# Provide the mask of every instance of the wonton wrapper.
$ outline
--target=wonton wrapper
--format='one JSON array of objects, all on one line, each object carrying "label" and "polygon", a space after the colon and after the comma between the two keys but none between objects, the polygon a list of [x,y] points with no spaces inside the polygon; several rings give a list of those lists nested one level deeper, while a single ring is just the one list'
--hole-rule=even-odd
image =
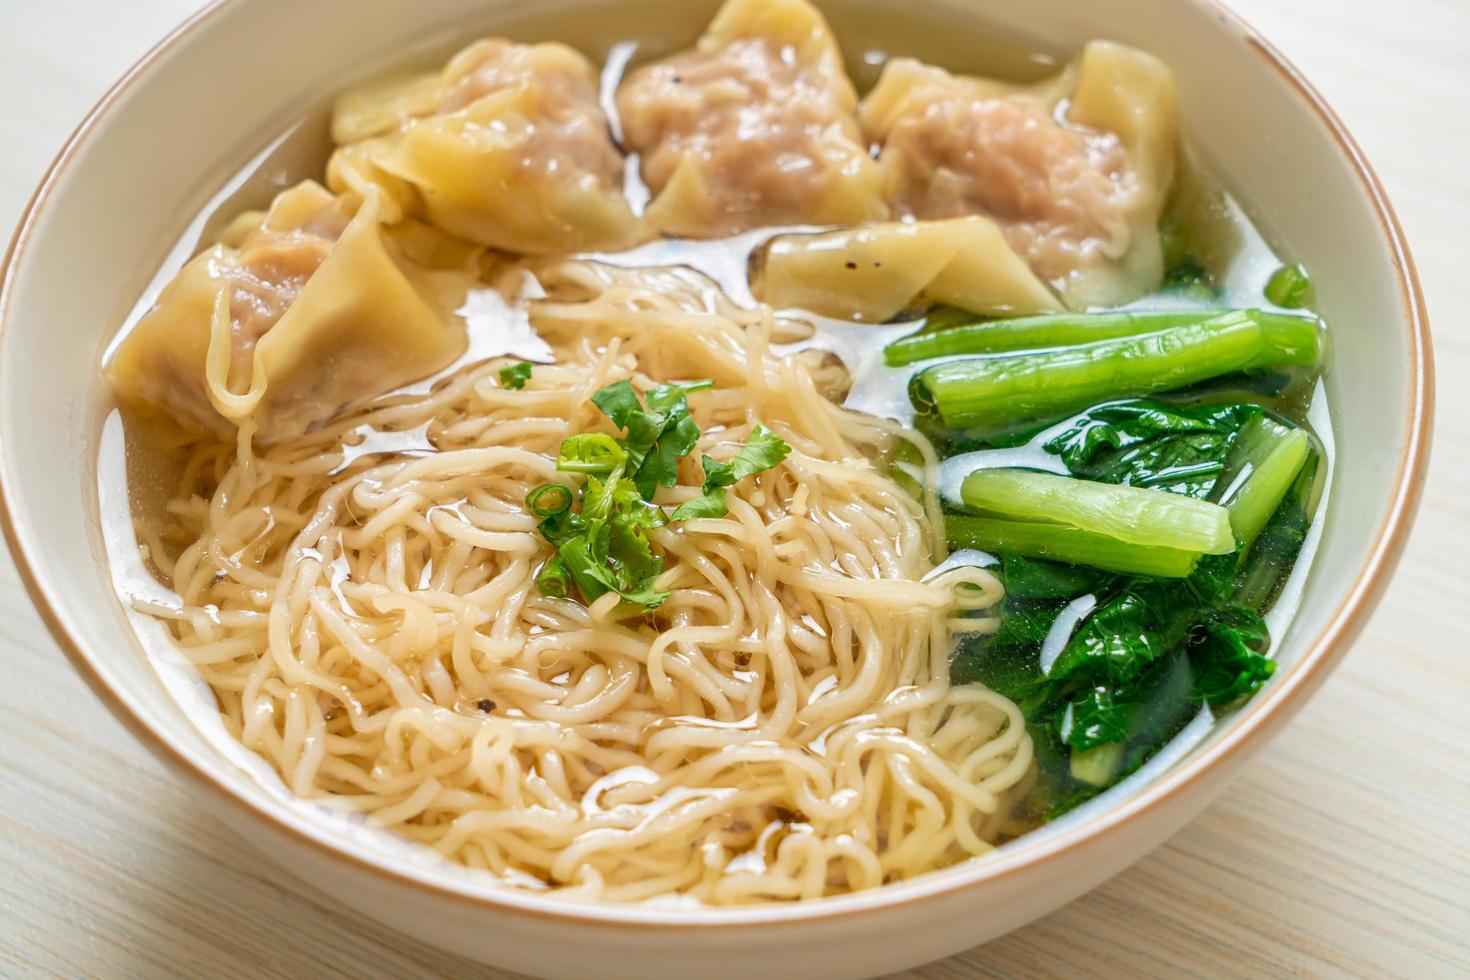
[{"label": "wonton wrapper", "polygon": [[[1162,280],[1162,257],[1156,228],[1173,177],[1176,147],[1176,97],[1169,68],[1151,55],[1113,42],[1095,41],[1061,74],[1028,87],[952,74],[907,58],[891,61],[858,113],[867,137],[882,144],[880,158],[890,202],[898,213],[930,220],[979,213],[998,221],[1015,250],[1074,307],[1121,304],[1153,290]],[[1065,102],[1065,124],[1054,118]]]},{"label": "wonton wrapper", "polygon": [[822,15],[805,0],[727,0],[693,49],[635,71],[616,96],[626,145],[641,156],[642,176],[655,195],[645,216],[659,232],[687,237],[709,238],[767,225],[848,223],[887,218],[880,174],[865,145],[854,118],[856,98],[834,38]]},{"label": "wonton wrapper", "polygon": [[281,194],[251,232],[242,234],[241,222],[231,223],[221,242],[192,259],[163,290],[154,306],[125,337],[107,371],[119,398],[164,410],[187,427],[229,432],[230,427],[251,419],[263,441],[301,433],[353,406],[444,368],[467,347],[464,323],[454,314],[473,279],[467,271],[431,271],[413,266],[378,220],[376,202],[369,199],[352,216],[343,201],[309,180]]},{"label": "wonton wrapper", "polygon": [[535,254],[628,247],[647,235],[622,195],[623,158],[611,139],[606,118],[597,101],[597,72],[586,58],[563,44],[524,45],[488,38],[463,49],[439,74],[377,83],[343,94],[334,110],[333,137],[342,145],[328,165],[328,183],[336,192],[377,197],[385,221],[395,222],[405,215],[422,214],[436,226],[462,238],[510,251]]},{"label": "wonton wrapper", "polygon": [[759,300],[779,308],[796,307],[827,316],[873,322],[885,322],[904,309],[930,303],[951,304],[982,315],[1019,315],[1058,311],[1062,305],[1009,246],[999,228],[987,218],[972,217],[929,222],[874,224],[822,234],[780,236],[772,241],[765,252],[753,290]]}]

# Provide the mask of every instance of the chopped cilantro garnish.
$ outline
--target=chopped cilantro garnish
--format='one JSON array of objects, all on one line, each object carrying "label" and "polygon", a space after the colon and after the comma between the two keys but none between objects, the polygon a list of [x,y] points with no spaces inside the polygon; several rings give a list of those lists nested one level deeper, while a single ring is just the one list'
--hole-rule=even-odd
[{"label": "chopped cilantro garnish", "polygon": [[686,520],[703,517],[719,517],[726,514],[725,489],[747,477],[775,466],[785,459],[791,448],[776,434],[762,425],[756,424],[742,447],[729,462],[720,462],[707,455],[702,458],[705,480],[701,496],[679,506],[672,515],[672,520]]},{"label": "chopped cilantro garnish", "polygon": [[736,456],[726,463],[704,456],[705,482],[701,496],[678,507],[671,516],[651,501],[659,486],[672,487],[678,482],[678,460],[692,452],[701,432],[689,412],[687,393],[713,387],[711,380],[660,385],[642,399],[626,379],[597,391],[591,399],[625,433],[618,438],[602,433],[586,433],[564,439],[558,454],[557,469],[586,475],[585,484],[577,494],[562,484],[544,484],[527,494],[526,507],[540,519],[539,530],[556,551],[536,576],[540,593],[559,598],[578,593],[588,604],[613,591],[626,603],[648,610],[660,605],[669,595],[653,587],[664,561],[653,553],[646,533],[672,520],[721,516],[726,512],[725,487],[780,463],[791,450],[778,435],[757,424]]},{"label": "chopped cilantro garnish", "polygon": [[622,470],[627,463],[627,453],[619,442],[612,437],[602,433],[589,433],[574,436],[564,440],[559,451],[557,469],[566,472],[607,475],[615,469]]},{"label": "chopped cilantro garnish", "polygon": [[498,375],[501,383],[504,388],[512,390],[522,389],[531,376],[533,365],[529,362],[520,362],[500,369]]}]

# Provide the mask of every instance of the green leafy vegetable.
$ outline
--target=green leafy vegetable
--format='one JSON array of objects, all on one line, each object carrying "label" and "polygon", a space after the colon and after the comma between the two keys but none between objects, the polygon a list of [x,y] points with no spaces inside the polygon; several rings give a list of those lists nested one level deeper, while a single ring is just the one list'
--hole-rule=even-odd
[{"label": "green leafy vegetable", "polygon": [[1261,653],[1269,646],[1269,634],[1263,619],[1255,611],[1238,606],[1218,610],[1204,626],[1204,636],[1191,647],[1190,654],[1196,673],[1194,687],[1197,697],[1213,705],[1228,705],[1254,693],[1274,672],[1275,664]]},{"label": "green leafy vegetable", "polygon": [[730,486],[747,477],[775,466],[782,462],[790,452],[790,447],[777,434],[757,423],[741,448],[730,462],[727,478]]},{"label": "green leafy vegetable", "polygon": [[529,362],[520,362],[503,368],[498,371],[499,379],[503,387],[512,390],[522,389],[531,376],[533,365]]},{"label": "green leafy vegetable", "polygon": [[1242,428],[1239,439],[1228,461],[1227,475],[1218,484],[1220,502],[1228,508],[1232,526],[1244,552],[1254,541],[1279,506],[1311,452],[1310,438],[1303,431],[1261,415]]},{"label": "green leafy vegetable", "polygon": [[1022,469],[980,468],[971,473],[962,483],[960,494],[967,509],[1014,519],[1063,525],[1101,535],[1126,544],[1170,548],[1188,552],[1218,554],[1235,551],[1228,510],[1220,505],[1148,488],[1101,482]]},{"label": "green leafy vegetable", "polygon": [[1289,568],[1303,547],[1312,519],[1312,514],[1321,466],[1321,457],[1314,452],[1302,468],[1281,505],[1258,536],[1237,576],[1235,587],[1237,600],[1241,605],[1258,610],[1266,604],[1281,578],[1282,569]]},{"label": "green leafy vegetable", "polygon": [[1243,370],[1258,360],[1265,348],[1261,326],[1246,313],[1229,313],[1200,323],[1134,336],[1040,352],[969,358],[944,362],[919,372],[911,382],[911,399],[920,410],[935,413],[951,428],[997,431],[1064,416],[1110,396],[1146,394],[1177,388],[1220,375]]},{"label": "green leafy vegetable", "polygon": [[564,510],[543,519],[539,527],[544,537],[557,548],[557,555],[538,573],[538,587],[547,595],[570,595],[572,585],[589,604],[608,592],[615,592],[630,605],[651,609],[662,603],[668,594],[654,588],[653,583],[664,567],[661,559],[653,555],[645,533],[668,521],[662,509],[644,500],[633,482],[622,476],[618,466],[605,479],[590,475],[581,492],[581,511]]},{"label": "green leafy vegetable", "polygon": [[[940,330],[922,332],[891,343],[885,350],[885,361],[891,366],[904,366],[935,358],[977,354],[988,355],[1066,347],[1139,336],[1175,328],[1194,326],[1225,316],[1227,311],[1185,309],[1153,311],[1120,311],[1050,314],[975,322],[973,317],[956,325],[948,318]],[[1316,360],[1321,323],[1314,316],[1247,309],[1232,312],[1260,326],[1266,343],[1255,367],[1281,362],[1309,366]]]},{"label": "green leafy vegetable", "polygon": [[1176,578],[1186,577],[1195,567],[1200,557],[1199,552],[1127,543],[1105,535],[1061,524],[1011,520],[954,514],[946,519],[946,536],[950,548],[971,548],[993,553],[1013,553],[1027,557],[1086,565],[1110,571]]},{"label": "green leafy vegetable", "polygon": [[1098,589],[1113,578],[1106,573],[1090,567],[1027,558],[1008,553],[1001,558],[1002,572],[1005,581],[1006,593],[1008,597],[1032,600],[1066,600]]},{"label": "green leafy vegetable", "polygon": [[1279,267],[1269,279],[1264,291],[1266,298],[1277,306],[1289,309],[1302,308],[1311,305],[1313,294],[1312,282],[1305,269],[1301,265]]},{"label": "green leafy vegetable", "polygon": [[[1032,800],[1053,815],[1085,801],[1144,764],[1206,704],[1223,708],[1255,693],[1273,673],[1269,634],[1259,611],[1297,556],[1311,521],[1319,460],[1307,434],[1247,403],[1181,406],[1146,399],[1100,405],[1034,438],[1034,445],[1059,457],[1069,471],[1092,480],[1171,490],[1183,496],[1216,501],[1229,510],[1240,553],[1195,556],[1172,549],[1121,550],[1123,542],[1036,519],[1066,516],[1010,487],[1008,508],[1027,511],[1028,521],[953,514],[947,521],[951,545],[978,547],[999,555],[1006,595],[996,633],[963,640],[951,668],[954,682],[980,681],[1016,701],[1026,716],[1043,774]],[[1169,554],[1189,559],[1170,566]]]},{"label": "green leafy vegetable", "polygon": [[1043,444],[1046,452],[1059,455],[1069,471],[1078,477],[1110,483],[1157,488],[1204,500],[1225,468],[1225,462],[1243,424],[1261,413],[1261,406],[1250,403],[1183,406],[1151,400],[1129,400],[1099,405],[1072,419],[1062,432]]},{"label": "green leafy vegetable", "polygon": [[677,461],[690,453],[698,441],[700,430],[689,413],[686,394],[712,387],[714,382],[706,380],[697,382],[662,385],[651,390],[647,396],[648,411],[656,418],[661,419],[661,429],[650,452],[643,459],[635,480],[645,497],[651,498],[657,487],[673,487],[678,482]]},{"label": "green leafy vegetable", "polygon": [[1173,649],[1188,633],[1195,610],[1187,592],[1171,582],[1137,582],[1098,606],[1068,641],[1048,674],[1055,682],[1073,678],[1085,678],[1097,683],[1107,682],[1111,685],[1122,685],[1137,679],[1147,666]]}]

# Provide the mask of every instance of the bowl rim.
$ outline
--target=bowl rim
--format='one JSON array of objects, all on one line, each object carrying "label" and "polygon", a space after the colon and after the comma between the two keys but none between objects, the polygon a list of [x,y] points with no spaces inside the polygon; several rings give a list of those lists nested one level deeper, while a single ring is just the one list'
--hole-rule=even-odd
[{"label": "bowl rim", "polygon": [[[561,902],[532,893],[482,888],[381,862],[338,835],[298,826],[273,814],[250,795],[234,788],[155,731],[124,689],[112,687],[70,625],[39,570],[44,561],[16,520],[6,454],[0,445],[0,528],[29,597],[55,642],[98,698],[155,756],[254,820],[331,860],[344,861],[391,884],[416,888],[435,897],[522,917],[620,929],[706,930],[803,923],[849,917],[932,900],[1024,872],[1033,866],[1114,835],[1127,823],[1178,798],[1234,756],[1249,755],[1259,741],[1286,722],[1343,657],[1382,596],[1402,554],[1424,488],[1434,416],[1434,366],[1427,311],[1419,279],[1401,225],[1374,170],[1334,110],[1296,68],[1263,36],[1220,0],[1190,0],[1213,13],[1294,90],[1294,95],[1318,117],[1357,179],[1389,247],[1403,319],[1408,328],[1409,429],[1398,456],[1390,502],[1352,584],[1322,630],[1306,646],[1297,662],[1264,695],[1262,704],[1213,743],[1175,765],[1135,795],[1030,848],[968,865],[965,874],[929,875],[863,892],[805,902],[691,910]],[[0,352],[18,275],[32,234],[57,183],[82,147],[137,79],[199,28],[243,0],[213,0],[170,31],[114,82],[78,124],[47,168],[23,210],[0,265]]]}]

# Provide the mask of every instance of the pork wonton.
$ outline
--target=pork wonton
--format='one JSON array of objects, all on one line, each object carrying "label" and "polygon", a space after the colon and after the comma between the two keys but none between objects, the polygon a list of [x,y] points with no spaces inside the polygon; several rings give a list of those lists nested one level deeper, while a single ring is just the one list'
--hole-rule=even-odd
[{"label": "pork wonton", "polygon": [[764,225],[849,223],[886,217],[880,175],[864,144],[854,118],[856,100],[833,35],[819,12],[804,0],[728,0],[693,49],[633,72],[616,97],[627,146],[641,155],[642,176],[654,195],[646,217],[661,232],[690,237],[714,237]]},{"label": "pork wonton", "polygon": [[872,322],[884,322],[903,310],[933,303],[952,304],[976,313],[999,316],[1047,312],[1060,309],[1059,301],[1010,248],[998,226],[986,219],[976,216],[939,221],[880,223],[820,234],[779,236],[770,243],[759,265],[754,290],[760,300],[777,307],[799,307],[823,315]]},{"label": "pork wonton", "polygon": [[488,38],[463,49],[439,74],[368,85],[338,99],[332,132],[341,147],[329,166],[328,181],[334,190],[379,197],[385,220],[395,221],[403,214],[421,214],[440,228],[471,241],[526,254],[627,247],[643,236],[642,226],[622,196],[623,161],[597,100],[597,73],[584,56],[560,43],[526,45]]},{"label": "pork wonton", "polygon": [[186,427],[225,431],[249,419],[263,441],[303,432],[351,406],[444,368],[466,349],[465,326],[453,311],[461,306],[471,279],[468,272],[424,269],[407,259],[404,248],[379,224],[377,202],[370,198],[357,208],[309,180],[280,194],[265,215],[231,224],[218,243],[190,261],[163,290],[154,306],[125,337],[108,369],[115,389],[124,400],[163,410]]},{"label": "pork wonton", "polygon": [[1163,267],[1156,227],[1173,174],[1176,132],[1174,82],[1167,67],[1153,56],[1112,42],[1090,42],[1076,62],[1057,76],[1030,87],[957,75],[907,58],[891,61],[859,111],[865,135],[883,146],[879,157],[888,197],[896,213],[926,220],[983,214],[998,222],[1012,246],[1075,307],[1124,303],[1158,287]]}]

